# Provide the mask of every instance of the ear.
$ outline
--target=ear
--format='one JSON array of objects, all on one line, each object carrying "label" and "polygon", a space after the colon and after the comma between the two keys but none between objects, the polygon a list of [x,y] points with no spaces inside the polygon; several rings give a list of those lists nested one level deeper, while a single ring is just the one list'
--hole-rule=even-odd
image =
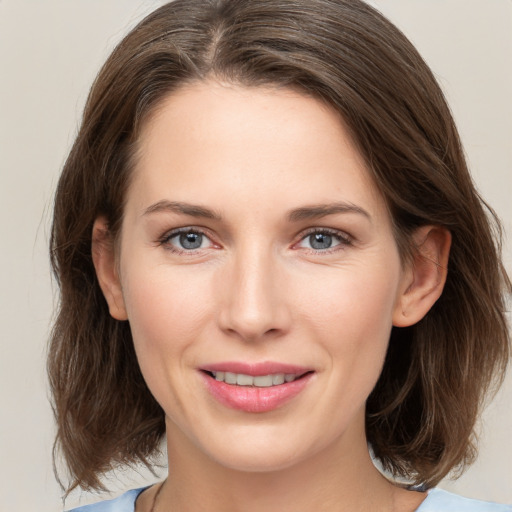
[{"label": "ear", "polygon": [[451,243],[451,234],[447,229],[437,226],[422,226],[413,234],[413,240],[415,245],[413,257],[404,270],[400,293],[396,303],[393,315],[393,326],[404,327],[415,324],[424,317],[441,295],[446,281],[449,255]]},{"label": "ear", "polygon": [[118,271],[116,262],[115,247],[108,226],[107,220],[103,217],[99,217],[94,221],[92,236],[92,257],[98,281],[108,305],[111,316],[118,320],[127,320],[127,315]]}]

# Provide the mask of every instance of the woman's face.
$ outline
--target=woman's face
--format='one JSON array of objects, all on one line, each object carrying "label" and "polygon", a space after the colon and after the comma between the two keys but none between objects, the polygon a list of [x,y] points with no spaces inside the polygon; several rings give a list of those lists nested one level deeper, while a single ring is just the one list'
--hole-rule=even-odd
[{"label": "woman's face", "polygon": [[117,318],[129,320],[140,366],[149,388],[165,411],[169,439],[181,438],[181,449],[232,468],[263,471],[286,467],[326,451],[343,451],[364,443],[364,403],[380,375],[391,329],[406,284],[387,209],[338,115],[316,100],[288,90],[240,87],[209,82],[192,85],[170,95],[146,124],[140,137],[140,150],[127,200],[117,257],[122,298],[110,309]]}]

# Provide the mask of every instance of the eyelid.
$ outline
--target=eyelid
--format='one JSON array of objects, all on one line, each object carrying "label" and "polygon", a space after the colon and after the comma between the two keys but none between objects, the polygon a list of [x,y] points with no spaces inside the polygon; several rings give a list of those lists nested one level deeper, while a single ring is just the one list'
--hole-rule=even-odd
[{"label": "eyelid", "polygon": [[211,232],[207,229],[193,225],[191,226],[184,226],[175,228],[168,230],[157,240],[157,244],[164,247],[168,251],[179,254],[183,254],[194,255],[211,247],[185,250],[177,248],[169,243],[171,239],[182,233],[197,233],[207,238],[210,242],[212,247],[219,247],[219,244],[214,241]]},{"label": "eyelid", "polygon": [[[310,253],[323,255],[342,250],[349,246],[353,245],[354,241],[354,237],[345,231],[327,227],[312,227],[301,232],[297,237],[297,241],[292,245],[294,250],[302,249],[310,252]],[[316,233],[319,233],[333,236],[339,239],[340,243],[331,248],[324,249],[302,248],[297,246],[309,236]]]},{"label": "eyelid", "polygon": [[[164,232],[164,234],[157,239],[157,244],[174,253],[183,254],[194,255],[211,248],[221,248],[220,244],[216,242],[214,237],[209,229],[193,225],[188,225],[170,229]],[[296,240],[292,245],[292,249],[296,250],[301,249],[309,252],[313,254],[327,254],[345,249],[348,246],[352,246],[355,240],[354,237],[345,231],[329,227],[311,227],[302,231],[296,236]],[[195,233],[200,234],[210,240],[211,246],[206,248],[190,249],[180,249],[170,244],[169,241],[181,233]],[[297,246],[309,236],[316,233],[320,233],[336,237],[340,242],[333,247],[325,249],[302,248]]]}]

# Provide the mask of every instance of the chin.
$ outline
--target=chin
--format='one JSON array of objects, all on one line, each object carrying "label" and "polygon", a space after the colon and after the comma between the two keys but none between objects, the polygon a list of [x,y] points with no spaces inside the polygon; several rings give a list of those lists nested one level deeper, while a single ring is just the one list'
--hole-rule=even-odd
[{"label": "chin", "polygon": [[300,464],[304,461],[312,459],[319,453],[331,446],[332,441],[325,436],[318,439],[308,437],[308,429],[295,428],[291,425],[283,426],[258,425],[252,424],[224,430],[217,436],[213,435],[203,443],[203,452],[215,463],[234,471],[257,473],[269,473],[287,469]]},{"label": "chin", "polygon": [[244,450],[239,447],[235,450],[231,449],[230,453],[216,454],[210,454],[217,464],[234,471],[253,473],[268,473],[288,469],[306,458],[305,454],[300,454],[293,450],[276,450],[274,446],[267,446],[267,450],[257,449],[252,449]]}]

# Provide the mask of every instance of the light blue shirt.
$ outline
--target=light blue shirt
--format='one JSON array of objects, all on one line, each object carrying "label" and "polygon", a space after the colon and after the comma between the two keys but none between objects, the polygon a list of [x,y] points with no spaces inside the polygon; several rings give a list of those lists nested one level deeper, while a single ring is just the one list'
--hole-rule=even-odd
[{"label": "light blue shirt", "polygon": [[427,497],[422,503],[416,512],[512,512],[512,505],[506,505],[466,498],[440,489],[434,488],[429,491]]},{"label": "light blue shirt", "polygon": [[[416,512],[512,512],[512,505],[505,505],[466,498],[438,489],[431,489],[428,493],[427,497],[422,503]],[[134,512],[136,498],[145,488],[130,490],[117,498],[82,507],[76,508],[68,512]]]}]

